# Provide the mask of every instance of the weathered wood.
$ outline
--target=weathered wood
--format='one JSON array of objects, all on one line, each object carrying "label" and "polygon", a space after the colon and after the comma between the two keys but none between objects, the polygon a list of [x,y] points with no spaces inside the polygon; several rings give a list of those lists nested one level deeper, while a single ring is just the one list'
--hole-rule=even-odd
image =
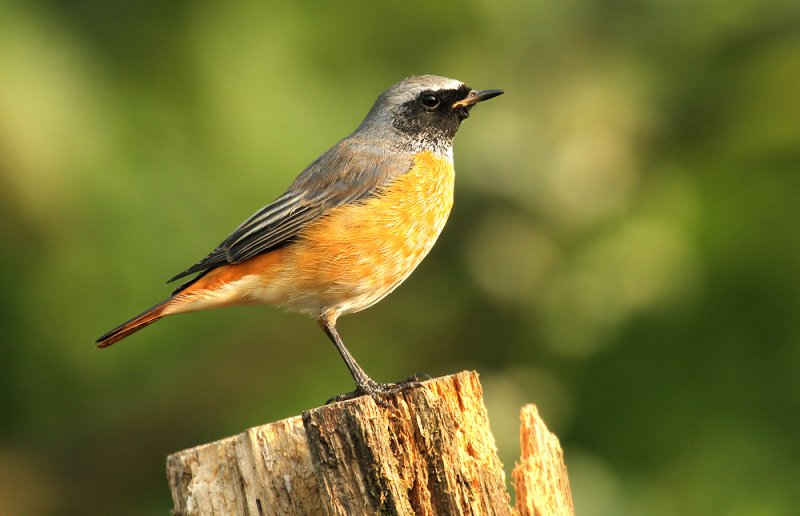
[{"label": "weathered wood", "polygon": [[[174,513],[182,515],[209,514],[336,514],[511,514],[502,466],[497,457],[477,375],[474,371],[423,382],[420,386],[395,393],[386,398],[388,406],[380,406],[367,396],[310,410],[299,416],[248,430],[240,435],[173,454],[167,458],[167,471],[174,502]],[[543,511],[523,514],[548,514]],[[528,460],[523,453],[522,466]]]},{"label": "weathered wood", "polygon": [[314,463],[320,473],[322,498],[329,502],[332,514],[388,513],[411,514],[510,514],[502,467],[496,455],[496,447],[488,426],[488,419],[482,403],[482,392],[476,373],[463,373],[424,383],[424,387],[407,390],[389,398],[390,409],[383,409],[367,398],[362,398],[344,410],[337,404],[307,412],[303,416]]},{"label": "weathered wood", "polygon": [[284,420],[250,429],[239,435],[173,454],[167,458],[167,472],[174,503],[173,513],[177,515],[234,514],[322,514],[321,500],[301,418],[297,416]]},{"label": "weathered wood", "polygon": [[520,463],[516,465],[512,473],[516,495],[514,514],[519,516],[574,515],[574,510],[566,466],[563,460],[563,454],[558,438],[548,430],[534,405],[525,405],[520,412],[521,426],[520,435],[521,457]]}]

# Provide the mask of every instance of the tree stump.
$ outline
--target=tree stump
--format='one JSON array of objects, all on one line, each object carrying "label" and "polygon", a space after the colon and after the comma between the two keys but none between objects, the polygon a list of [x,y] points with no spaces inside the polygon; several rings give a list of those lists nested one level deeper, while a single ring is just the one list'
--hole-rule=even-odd
[{"label": "tree stump", "polygon": [[432,514],[565,515],[573,514],[569,485],[558,440],[546,428],[532,405],[522,409],[522,459],[513,474],[517,500],[513,511],[482,398],[481,386],[476,372],[465,372],[432,380],[388,396],[386,408],[366,396],[313,409],[291,418],[247,430],[239,435],[176,453],[167,457],[167,472],[176,515],[235,514],[253,515],[322,514],[339,515],[362,514]]}]

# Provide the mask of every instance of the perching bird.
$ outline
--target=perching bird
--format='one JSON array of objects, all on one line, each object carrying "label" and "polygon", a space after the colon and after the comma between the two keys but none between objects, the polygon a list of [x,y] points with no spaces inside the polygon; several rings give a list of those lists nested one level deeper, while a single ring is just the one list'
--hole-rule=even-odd
[{"label": "perching bird", "polygon": [[502,94],[500,90],[473,90],[459,81],[438,76],[426,75],[407,78],[382,92],[358,129],[320,156],[299,175],[285,193],[250,217],[203,259],[169,281],[199,273],[178,288],[168,298],[97,339],[99,349],[107,347],[167,315],[240,304],[263,304],[283,307],[313,316],[337,348],[356,382],[356,390],[345,397],[386,392],[394,385],[377,383],[366,374],[345,347],[334,326],[341,315],[357,312],[377,303],[402,283],[430,251],[447,221],[453,202],[454,178],[452,143],[458,128],[475,104]]}]

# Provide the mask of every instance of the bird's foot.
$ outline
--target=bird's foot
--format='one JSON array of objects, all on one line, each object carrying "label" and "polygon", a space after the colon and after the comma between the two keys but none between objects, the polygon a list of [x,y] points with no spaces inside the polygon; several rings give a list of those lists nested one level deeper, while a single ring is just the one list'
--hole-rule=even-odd
[{"label": "bird's foot", "polygon": [[387,395],[408,389],[421,386],[418,375],[413,375],[407,379],[397,383],[380,383],[368,378],[358,384],[355,390],[335,396],[327,400],[326,404],[344,401],[367,395],[371,397],[379,405],[384,408],[388,408],[389,405],[385,398]]}]

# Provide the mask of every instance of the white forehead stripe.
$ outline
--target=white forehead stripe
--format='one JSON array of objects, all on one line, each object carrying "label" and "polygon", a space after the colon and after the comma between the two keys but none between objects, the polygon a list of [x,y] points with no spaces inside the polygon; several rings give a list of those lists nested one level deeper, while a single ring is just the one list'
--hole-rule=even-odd
[{"label": "white forehead stripe", "polygon": [[451,79],[449,79],[445,82],[441,82],[440,84],[435,85],[430,88],[432,91],[449,90],[459,89],[459,88],[463,87],[463,83],[459,81]]},{"label": "white forehead stripe", "polygon": [[392,86],[384,92],[383,96],[394,99],[397,102],[402,102],[404,98],[408,100],[413,97],[424,91],[456,90],[465,86],[462,82],[454,79],[444,77],[427,75],[421,76],[412,76]]}]

